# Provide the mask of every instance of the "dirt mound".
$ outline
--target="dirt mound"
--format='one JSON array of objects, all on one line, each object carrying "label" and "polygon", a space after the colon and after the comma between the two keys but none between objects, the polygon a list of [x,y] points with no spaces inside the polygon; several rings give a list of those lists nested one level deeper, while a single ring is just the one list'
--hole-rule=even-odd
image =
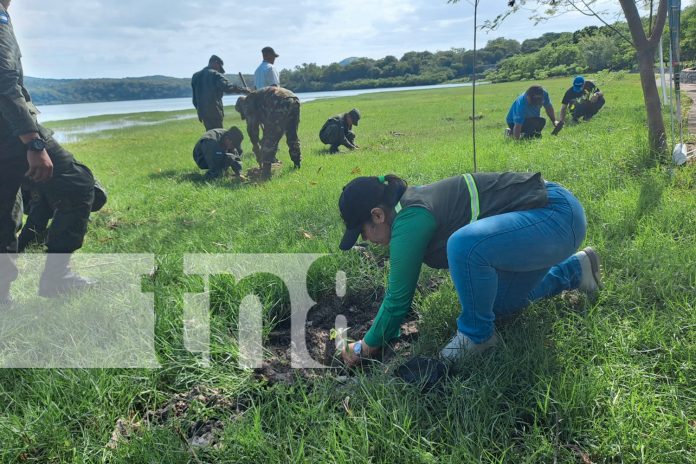
[{"label": "dirt mound", "polygon": [[[289,324],[282,324],[270,333],[268,342],[269,350],[262,369],[257,372],[257,378],[273,383],[278,382],[293,382],[297,376],[304,378],[313,378],[323,375],[340,375],[345,373],[340,358],[336,352],[336,342],[332,337],[332,331],[335,327],[337,316],[344,315],[348,324],[347,337],[349,341],[360,340],[368,331],[380,307],[378,302],[359,308],[355,305],[344,306],[339,299],[318,304],[316,308],[309,312],[306,324],[306,343],[308,351],[316,362],[335,368],[331,370],[323,369],[291,369],[291,329]],[[396,353],[405,354],[410,345],[418,336],[418,330],[415,321],[409,320],[401,326],[402,334],[398,341],[385,349],[382,358],[382,362],[388,362]]]}]

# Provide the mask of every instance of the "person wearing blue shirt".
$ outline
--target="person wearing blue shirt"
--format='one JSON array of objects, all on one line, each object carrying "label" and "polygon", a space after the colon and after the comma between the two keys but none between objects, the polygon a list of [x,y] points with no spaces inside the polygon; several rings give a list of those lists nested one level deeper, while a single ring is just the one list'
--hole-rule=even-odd
[{"label": "person wearing blue shirt", "polygon": [[255,72],[255,86],[257,90],[259,90],[265,87],[272,86],[279,87],[280,85],[278,72],[273,66],[276,58],[279,56],[272,47],[267,46],[262,49],[263,60]]},{"label": "person wearing blue shirt", "polygon": [[506,133],[517,140],[521,138],[540,138],[541,134],[546,122],[544,118],[540,117],[541,108],[544,107],[546,113],[553,122],[554,127],[558,124],[555,117],[555,112],[547,91],[541,85],[534,85],[530,87],[514,101],[507,115],[506,120],[508,127]]}]

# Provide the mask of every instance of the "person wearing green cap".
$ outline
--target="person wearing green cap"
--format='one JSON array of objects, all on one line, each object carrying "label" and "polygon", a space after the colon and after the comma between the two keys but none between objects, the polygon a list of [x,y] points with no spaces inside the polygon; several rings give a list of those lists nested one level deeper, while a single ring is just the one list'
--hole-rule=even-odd
[{"label": "person wearing green cap", "polygon": [[358,126],[358,122],[361,117],[360,112],[355,108],[348,112],[331,117],[325,123],[320,130],[319,136],[322,143],[330,145],[329,153],[338,153],[340,145],[342,145],[351,150],[359,148],[355,143],[356,134],[351,130],[353,125]]},{"label": "person wearing green cap", "polygon": [[225,77],[222,59],[216,55],[212,55],[209,60],[208,65],[201,70],[193,74],[191,81],[192,91],[192,102],[197,111],[199,121],[204,124],[206,131],[218,128],[223,128],[224,111],[222,99],[224,94],[247,94],[248,90],[240,87],[232,83]]},{"label": "person wearing green cap", "polygon": [[361,357],[374,356],[383,345],[398,337],[401,325],[411,306],[422,264],[439,269],[448,269],[459,297],[460,309],[456,333],[439,354],[445,360],[456,361],[465,354],[482,352],[497,342],[493,324],[496,317],[519,311],[533,301],[558,294],[563,290],[578,289],[589,293],[597,291],[600,284],[599,258],[592,247],[576,252],[586,235],[586,218],[581,204],[569,191],[558,184],[545,181],[539,173],[502,172],[457,175],[431,184],[412,187],[395,175],[356,178],[344,187],[339,200],[339,209],[346,229],[339,247],[343,250],[351,250],[359,236],[373,243],[389,247],[390,270],[385,296],[375,320],[363,339],[348,345],[342,354],[345,364],[352,365],[359,363]]}]

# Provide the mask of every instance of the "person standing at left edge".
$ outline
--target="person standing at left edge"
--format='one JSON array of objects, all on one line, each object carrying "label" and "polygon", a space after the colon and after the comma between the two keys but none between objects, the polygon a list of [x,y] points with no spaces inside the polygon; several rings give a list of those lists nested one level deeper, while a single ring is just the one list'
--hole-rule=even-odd
[{"label": "person standing at left edge", "polygon": [[55,210],[46,241],[48,256],[39,284],[39,295],[47,297],[52,297],[91,286],[92,282],[72,272],[70,268],[70,255],[82,246],[94,197],[94,177],[89,169],[75,161],[74,157],[53,139],[50,131],[36,122],[37,111],[23,83],[23,73],[20,50],[14,32],[8,10],[11,0],[0,0],[0,305],[11,303],[10,285],[19,276],[16,264],[17,234],[22,218],[22,205],[20,187],[25,182],[45,196]]},{"label": "person standing at left edge", "polygon": [[248,91],[230,82],[224,75],[225,72],[222,59],[216,55],[212,55],[207,66],[193,75],[191,80],[192,92],[192,102],[197,111],[199,121],[204,124],[206,131],[213,129],[223,128],[224,111],[222,99],[224,94],[246,94]]}]

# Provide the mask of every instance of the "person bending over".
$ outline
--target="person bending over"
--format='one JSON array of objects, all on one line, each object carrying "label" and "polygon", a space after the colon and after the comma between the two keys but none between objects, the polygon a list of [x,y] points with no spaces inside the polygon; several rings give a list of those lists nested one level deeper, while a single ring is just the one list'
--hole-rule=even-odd
[{"label": "person bending over", "polygon": [[600,284],[599,258],[591,247],[576,253],[586,235],[586,220],[582,205],[567,189],[556,183],[544,181],[540,173],[501,172],[457,175],[431,184],[412,187],[395,175],[356,178],[343,188],[338,204],[346,229],[340,244],[341,250],[351,250],[359,236],[375,244],[389,246],[390,267],[385,297],[371,327],[362,340],[348,345],[341,355],[347,365],[357,364],[361,358],[374,356],[382,346],[399,336],[400,327],[411,307],[422,264],[439,269],[448,269],[457,292],[460,306],[456,333],[439,354],[446,360],[455,361],[466,353],[480,352],[496,344],[494,325],[496,317],[520,311],[533,301],[555,295],[564,290],[579,289],[588,293],[597,291]]},{"label": "person bending over", "polygon": [[212,129],[203,134],[203,135],[196,144],[193,151],[193,158],[198,167],[207,171],[204,177],[208,180],[212,180],[224,176],[229,168],[232,168],[236,176],[240,176],[242,167],[241,163],[243,134],[241,130],[234,125],[229,130],[219,129]]},{"label": "person bending over", "polygon": [[[270,86],[252,92],[246,96],[239,97],[235,106],[241,118],[247,122],[247,130],[257,161],[262,169],[262,179],[271,179],[271,164],[275,162],[280,140],[285,134],[291,160],[297,170],[301,165],[301,148],[298,133],[300,118],[300,102],[298,97],[291,91],[281,87]],[[264,134],[260,140],[259,134],[261,128]]]},{"label": "person bending over", "polygon": [[544,118],[540,117],[540,113],[542,106],[553,123],[554,127],[557,125],[554,108],[551,103],[548,92],[541,85],[532,85],[522,94],[514,100],[507,115],[506,120],[508,127],[506,134],[517,140],[524,138],[540,138],[542,130],[545,126],[546,122]]}]

